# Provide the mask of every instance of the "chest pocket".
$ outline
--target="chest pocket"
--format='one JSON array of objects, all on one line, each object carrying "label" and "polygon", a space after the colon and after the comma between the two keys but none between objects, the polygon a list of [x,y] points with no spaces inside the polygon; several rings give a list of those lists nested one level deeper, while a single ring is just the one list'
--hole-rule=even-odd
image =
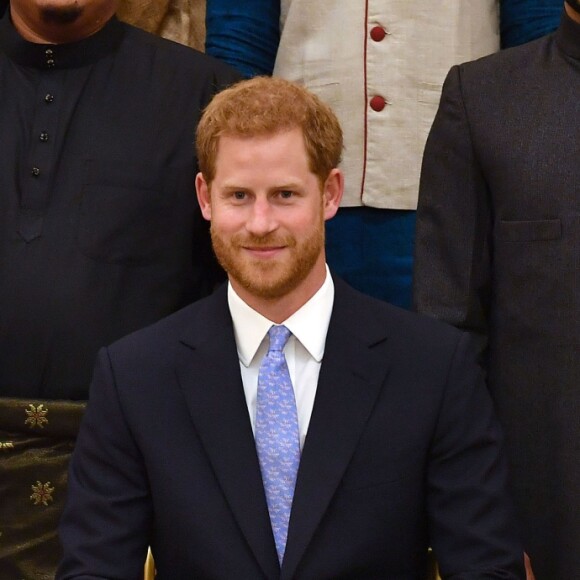
[{"label": "chest pocket", "polygon": [[78,247],[83,254],[97,261],[129,265],[144,265],[159,259],[170,250],[174,240],[172,233],[172,219],[177,209],[175,205],[177,198],[178,170],[162,169],[146,162],[136,163],[92,159],[85,161],[85,177],[79,211],[77,235]]}]

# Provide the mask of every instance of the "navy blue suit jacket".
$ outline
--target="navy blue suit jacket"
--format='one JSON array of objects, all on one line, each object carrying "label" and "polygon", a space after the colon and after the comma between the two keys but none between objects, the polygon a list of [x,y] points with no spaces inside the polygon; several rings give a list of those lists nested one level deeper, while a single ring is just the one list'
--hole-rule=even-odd
[{"label": "navy blue suit jacket", "polygon": [[335,301],[311,420],[302,455],[283,566],[278,564],[243,387],[225,288],[148,328],[119,341],[99,354],[88,408],[71,465],[68,503],[59,529],[66,553],[57,578],[139,578],[148,544],[152,545],[160,580],[186,578],[229,579],[424,578],[427,547],[432,544],[444,576],[456,579],[523,578],[523,550],[516,537],[510,504],[505,492],[506,466],[501,451],[501,435],[466,333],[362,295],[335,279]]}]

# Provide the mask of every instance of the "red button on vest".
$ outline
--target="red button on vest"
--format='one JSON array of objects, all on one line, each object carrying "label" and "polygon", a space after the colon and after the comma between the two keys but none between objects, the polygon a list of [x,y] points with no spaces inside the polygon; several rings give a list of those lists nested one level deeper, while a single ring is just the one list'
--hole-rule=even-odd
[{"label": "red button on vest", "polygon": [[378,112],[382,111],[385,107],[386,105],[386,101],[382,96],[376,95],[370,99],[370,106],[374,111]]},{"label": "red button on vest", "polygon": [[378,42],[382,41],[385,37],[386,36],[386,32],[384,28],[380,26],[376,26],[371,29],[370,34],[371,37],[373,41]]}]

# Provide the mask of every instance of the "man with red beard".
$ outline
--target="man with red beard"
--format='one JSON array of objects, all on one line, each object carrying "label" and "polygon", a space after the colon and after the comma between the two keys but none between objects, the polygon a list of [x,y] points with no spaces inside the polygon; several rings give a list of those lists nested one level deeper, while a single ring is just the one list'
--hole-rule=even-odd
[{"label": "man with red beard", "polygon": [[196,183],[201,212],[210,221],[214,250],[230,281],[214,294],[100,352],[89,403],[69,474],[69,497],[60,529],[65,554],[57,578],[137,578],[149,544],[161,578],[219,579],[426,578],[428,546],[432,546],[444,577],[471,579],[524,579],[522,548],[517,538],[506,488],[506,466],[501,451],[501,435],[467,335],[441,323],[405,311],[354,291],[327,270],[324,249],[324,223],[336,214],[343,191],[343,176],[338,167],[342,150],[342,132],[333,111],[305,89],[282,79],[254,78],[217,95],[204,112],[196,134],[199,168]]}]

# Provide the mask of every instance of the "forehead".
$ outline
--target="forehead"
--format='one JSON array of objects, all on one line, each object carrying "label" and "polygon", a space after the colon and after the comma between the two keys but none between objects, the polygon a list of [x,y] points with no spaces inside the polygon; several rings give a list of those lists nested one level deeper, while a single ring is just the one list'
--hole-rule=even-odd
[{"label": "forehead", "polygon": [[232,171],[245,171],[255,172],[280,168],[296,172],[310,172],[308,158],[302,132],[299,128],[293,129],[272,134],[255,136],[223,135],[219,138],[216,159],[216,177],[221,173],[228,173]]}]

